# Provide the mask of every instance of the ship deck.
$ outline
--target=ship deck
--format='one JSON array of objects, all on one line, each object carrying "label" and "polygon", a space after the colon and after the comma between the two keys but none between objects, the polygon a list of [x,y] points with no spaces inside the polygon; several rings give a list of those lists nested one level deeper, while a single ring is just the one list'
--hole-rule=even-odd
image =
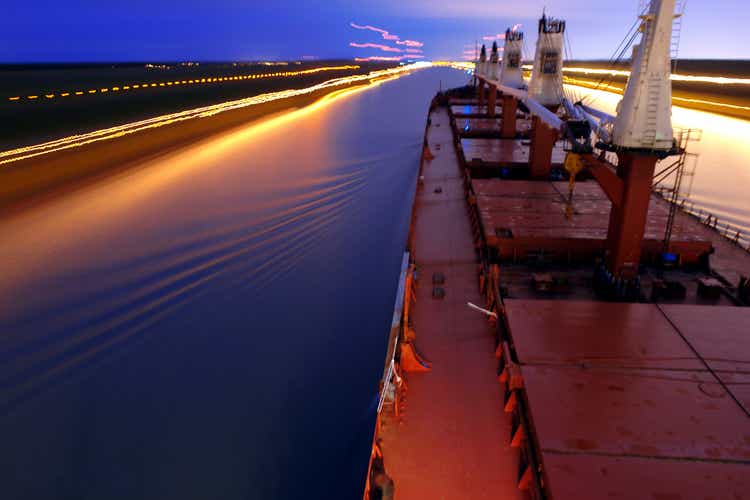
[{"label": "ship deck", "polygon": [[[448,113],[440,107],[431,114],[432,124],[426,137],[435,158],[423,166],[424,183],[416,192],[414,228],[414,247],[419,274],[413,316],[420,351],[432,362],[433,370],[427,373],[409,374],[406,411],[402,422],[386,422],[380,434],[387,469],[394,481],[398,498],[462,499],[520,498],[516,485],[517,456],[507,443],[510,421],[502,409],[502,394],[496,373],[494,330],[483,315],[469,309],[465,302],[484,303],[477,289],[477,260],[464,195],[463,178],[457,162]],[[444,299],[432,298],[432,276],[435,272],[445,276]]]},{"label": "ship deck", "polygon": [[[567,182],[509,180],[491,179],[473,179],[471,183],[486,244],[497,251],[501,259],[508,260],[525,259],[529,252],[544,252],[569,261],[573,260],[590,259],[603,252],[608,228],[611,203],[595,181],[576,182],[570,218],[565,215],[569,187]],[[686,217],[679,217],[675,223],[672,235],[671,251],[680,254],[686,262],[697,262],[700,256],[711,252],[711,242],[705,239],[698,223]],[[654,197],[651,201],[643,245],[644,257],[654,259],[661,253],[669,206]]]},{"label": "ship deck", "polygon": [[[583,301],[505,300],[510,344],[524,383],[517,396],[523,401],[515,406],[516,422],[524,418],[533,424],[521,430],[535,442],[536,457],[543,465],[543,482],[557,499],[578,498],[583,489],[590,498],[604,498],[615,489],[625,498],[740,498],[750,490],[750,421],[748,417],[750,367],[750,337],[747,328],[750,312],[747,308],[675,305],[598,303]],[[515,360],[503,359],[507,367]]]},{"label": "ship deck", "polygon": [[[430,373],[408,373],[405,415],[386,417],[378,435],[387,470],[395,484],[398,498],[606,499],[750,498],[750,308],[742,307],[735,288],[741,275],[750,275],[750,254],[687,212],[677,211],[671,250],[697,255],[714,250],[699,266],[670,268],[649,264],[641,265],[641,303],[608,302],[592,286],[595,257],[602,255],[611,204],[594,180],[576,183],[572,218],[564,217],[568,182],[478,179],[471,167],[454,107],[431,110],[426,139],[434,159],[424,160],[414,206],[410,249],[419,273],[411,318],[420,352],[433,363]],[[644,255],[660,251],[668,204],[654,194],[648,216]],[[466,306],[468,301],[496,312],[497,325]],[[490,148],[526,146],[517,140],[483,139]],[[663,292],[665,284],[681,284],[683,293],[674,297]],[[434,284],[436,275],[444,276],[444,283]],[[436,286],[444,289],[444,297],[434,293]]]},{"label": "ship deck", "polygon": [[[467,103],[465,104],[456,104],[452,105],[450,110],[452,115],[456,117],[468,117],[487,118],[488,105],[478,105],[476,101],[472,104]],[[500,116],[502,110],[501,106],[496,106],[496,116]]]}]

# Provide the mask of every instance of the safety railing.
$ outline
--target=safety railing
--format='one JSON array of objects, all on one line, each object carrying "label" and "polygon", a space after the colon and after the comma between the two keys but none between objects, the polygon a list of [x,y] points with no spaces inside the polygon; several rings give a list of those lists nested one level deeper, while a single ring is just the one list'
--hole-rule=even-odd
[{"label": "safety railing", "polygon": [[[707,227],[715,231],[720,235],[750,254],[750,232],[736,225],[722,220],[717,216],[686,197],[678,197],[675,203],[680,211],[697,219]],[[665,196],[669,189],[657,187],[653,191],[670,204],[672,202]]]}]

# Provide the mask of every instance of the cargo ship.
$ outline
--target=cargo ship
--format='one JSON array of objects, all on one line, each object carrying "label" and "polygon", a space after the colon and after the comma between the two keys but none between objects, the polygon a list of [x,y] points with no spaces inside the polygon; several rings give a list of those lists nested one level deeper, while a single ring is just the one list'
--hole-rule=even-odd
[{"label": "cargo ship", "polygon": [[670,56],[676,0],[652,0],[638,16],[639,43],[633,47],[631,75],[615,116],[567,98],[561,74],[566,22],[543,15],[538,24],[538,37],[530,80],[523,77],[521,61],[523,32],[507,29],[503,48],[482,49],[468,86],[437,93],[431,106],[385,362],[364,498],[435,499],[750,499],[750,250],[730,235],[717,231],[715,220],[694,214],[678,201],[689,145],[701,132],[674,129],[671,122]]}]

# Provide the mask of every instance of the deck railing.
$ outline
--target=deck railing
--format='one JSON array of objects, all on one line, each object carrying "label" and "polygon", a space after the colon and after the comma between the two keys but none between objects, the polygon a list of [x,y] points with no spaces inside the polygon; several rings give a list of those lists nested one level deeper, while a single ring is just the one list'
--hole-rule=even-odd
[{"label": "deck railing", "polygon": [[[707,227],[712,229],[735,245],[747,252],[750,253],[750,232],[734,224],[720,220],[718,216],[698,205],[693,201],[686,197],[679,197],[676,202],[678,210],[697,219]],[[672,202],[665,196],[668,190],[664,188],[655,188],[653,192],[669,203]]]}]

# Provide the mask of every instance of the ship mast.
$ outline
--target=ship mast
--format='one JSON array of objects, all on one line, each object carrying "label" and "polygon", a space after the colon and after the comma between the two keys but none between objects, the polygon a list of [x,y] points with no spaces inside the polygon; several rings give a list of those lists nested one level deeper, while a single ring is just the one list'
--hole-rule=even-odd
[{"label": "ship mast", "polygon": [[498,79],[499,59],[498,49],[497,42],[493,42],[489,63],[488,78],[493,81]]},{"label": "ship mast", "polygon": [[608,275],[617,280],[636,280],[649,205],[656,162],[661,158],[677,153],[674,143],[671,118],[670,47],[675,0],[652,0],[647,14],[642,17],[642,41],[635,50],[631,72],[623,99],[618,106],[618,112],[614,122],[611,149],[617,153],[618,161],[615,179],[610,190],[615,196],[611,209],[605,258]]},{"label": "ship mast", "polygon": [[658,150],[670,150],[673,146],[673,133],[671,121],[671,84],[670,79],[672,26],[674,16],[675,0],[655,0],[650,3],[649,11],[641,16],[642,22],[641,28],[642,36],[641,43],[634,48],[631,72],[623,98],[618,106],[618,110],[613,129],[613,144],[622,148]]},{"label": "ship mast", "polygon": [[538,36],[535,55],[529,88],[529,97],[543,105],[555,109],[561,104],[563,95],[562,80],[563,46],[566,21],[549,18],[544,13],[538,24]]},{"label": "ship mast", "polygon": [[500,77],[500,83],[506,86],[516,88],[521,88],[524,84],[521,65],[521,60],[523,36],[523,32],[516,30],[506,29],[505,36],[502,65],[502,69]]}]

